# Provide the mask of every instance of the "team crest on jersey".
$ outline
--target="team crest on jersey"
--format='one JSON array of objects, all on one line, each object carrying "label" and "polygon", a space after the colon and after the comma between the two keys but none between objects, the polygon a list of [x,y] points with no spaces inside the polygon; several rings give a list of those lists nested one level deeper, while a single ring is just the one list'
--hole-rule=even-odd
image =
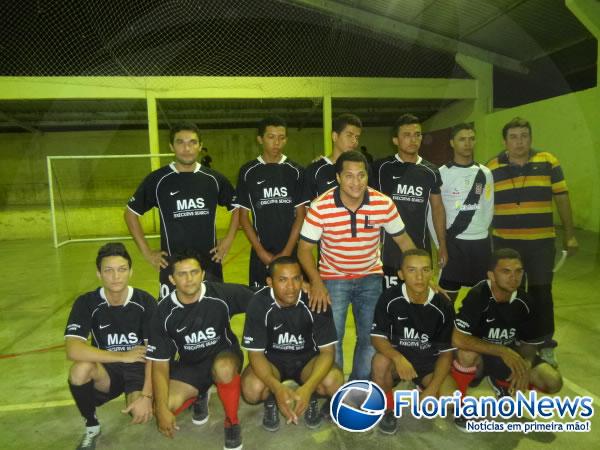
[{"label": "team crest on jersey", "polygon": [[477,195],[481,195],[483,192],[483,184],[481,183],[476,183],[475,186],[475,194]]}]

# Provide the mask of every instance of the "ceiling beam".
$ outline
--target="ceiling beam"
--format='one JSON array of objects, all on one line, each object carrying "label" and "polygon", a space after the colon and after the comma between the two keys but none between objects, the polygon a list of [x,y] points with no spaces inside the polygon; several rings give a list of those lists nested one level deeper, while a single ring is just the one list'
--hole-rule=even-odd
[{"label": "ceiling beam", "polygon": [[10,125],[18,127],[31,132],[37,134],[41,133],[41,130],[14,118],[9,115],[5,113],[0,111],[0,120],[7,122],[9,126]]},{"label": "ceiling beam", "polygon": [[487,50],[432,32],[395,20],[332,0],[277,0],[285,3],[292,4],[325,14],[347,23],[353,24],[372,32],[422,45],[429,48],[453,54],[460,53],[485,61],[503,69],[527,75],[528,69],[518,60]]}]

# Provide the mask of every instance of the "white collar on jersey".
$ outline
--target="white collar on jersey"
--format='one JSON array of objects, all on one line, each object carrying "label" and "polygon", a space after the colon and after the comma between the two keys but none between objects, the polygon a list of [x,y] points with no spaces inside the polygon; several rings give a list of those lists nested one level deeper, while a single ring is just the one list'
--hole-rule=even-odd
[{"label": "white collar on jersey", "polygon": [[[398,154],[397,152],[395,155],[395,157],[399,162],[404,163],[406,162],[402,160]],[[422,158],[419,154],[415,163],[416,164],[420,164],[422,160]]]},{"label": "white collar on jersey", "polygon": [[[282,164],[287,160],[287,156],[283,154],[280,160],[277,164]],[[257,157],[257,160],[262,164],[267,164],[264,160],[262,156],[263,155],[261,155]]]},{"label": "white collar on jersey", "polygon": [[[403,296],[406,300],[408,303],[412,303],[407,292],[405,283],[403,283],[401,288],[402,290]],[[427,300],[424,304],[426,304],[430,303],[433,298],[435,294],[435,293],[431,287],[429,287],[428,297]]]},{"label": "white collar on jersey", "polygon": [[[120,306],[125,306],[128,304],[132,297],[134,291],[132,286],[128,286],[128,293],[125,302],[121,305],[117,305]],[[108,300],[106,296],[104,287],[102,287],[99,293],[102,299],[110,306],[112,306]]]},{"label": "white collar on jersey", "polygon": [[329,164],[331,165],[335,164],[327,157],[329,156],[325,156],[321,157]]},{"label": "white collar on jersey", "polygon": [[[174,304],[182,308],[184,307],[184,303],[183,305],[178,299],[176,294],[176,290],[172,290],[174,291],[170,294],[171,300]],[[206,287],[204,283],[205,282],[202,282],[200,290],[200,294],[196,302],[198,302],[204,298],[206,291]]]},{"label": "white collar on jersey", "polygon": [[[171,162],[169,165],[172,170],[177,173],[181,173],[176,169],[175,162]],[[194,170],[193,169],[193,173],[197,173],[200,169],[201,168],[201,164],[197,162],[196,161],[196,166]]]},{"label": "white collar on jersey", "polygon": [[[273,288],[270,288],[270,296],[273,300],[275,304],[279,308],[281,309],[281,307],[275,298]],[[302,290],[300,290],[297,301],[296,302],[294,306],[296,306],[300,300],[302,295]],[[290,306],[292,306],[291,304]]]},{"label": "white collar on jersey", "polygon": [[[491,286],[491,282],[489,279],[485,281],[488,285],[491,295],[492,298],[498,303],[493,294],[493,292]],[[508,303],[512,303],[515,299],[517,296],[518,289],[514,291],[511,296]]]}]

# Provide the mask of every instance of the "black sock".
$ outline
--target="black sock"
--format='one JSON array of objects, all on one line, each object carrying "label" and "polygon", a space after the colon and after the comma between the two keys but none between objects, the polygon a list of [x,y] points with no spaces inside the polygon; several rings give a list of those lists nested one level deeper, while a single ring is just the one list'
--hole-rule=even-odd
[{"label": "black sock", "polygon": [[69,380],[69,388],[77,406],[81,414],[85,419],[87,427],[95,426],[99,425],[95,412],[96,410],[94,394],[93,380],[83,385],[73,385]]}]

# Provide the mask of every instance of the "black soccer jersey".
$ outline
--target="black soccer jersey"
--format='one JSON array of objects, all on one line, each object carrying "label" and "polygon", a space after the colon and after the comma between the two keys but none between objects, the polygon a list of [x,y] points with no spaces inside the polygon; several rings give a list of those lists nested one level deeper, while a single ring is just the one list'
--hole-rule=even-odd
[{"label": "black soccer jersey", "polygon": [[243,165],[239,172],[237,188],[237,201],[236,206],[240,206],[252,212],[253,225],[264,248],[271,253],[278,253],[285,247],[295,218],[295,208],[303,203],[302,198],[302,191],[304,175],[304,169],[284,155],[279,163],[265,163],[261,156]]},{"label": "black soccer jersey", "polygon": [[275,300],[273,290],[268,287],[263,287],[251,300],[246,313],[243,338],[243,347],[249,351],[261,351],[268,355],[277,355],[304,356],[318,354],[319,348],[335,344],[338,340],[332,314],[330,307],[326,312],[315,313],[309,309],[307,295],[302,291],[295,306],[281,307]]},{"label": "black soccer jersey", "polygon": [[86,340],[91,332],[92,340],[92,345],[102,350],[123,352],[128,351],[138,345],[144,345],[144,340],[148,340],[149,334],[150,321],[156,306],[156,301],[149,293],[129,286],[128,296],[123,305],[113,306],[107,300],[103,288],[99,288],[94,291],[82,295],[74,302],[64,333],[65,337],[73,337]]},{"label": "black soccer jersey", "polygon": [[332,188],[338,186],[335,165],[326,157],[321,157],[320,159],[312,163],[306,168],[304,180],[303,193],[303,201],[308,204],[317,197]]},{"label": "black soccer jersey", "polygon": [[[429,199],[431,194],[440,194],[441,178],[438,170],[434,165],[420,157],[416,163],[403,162],[396,153],[395,155],[376,161],[373,168],[373,176],[370,182],[371,186],[392,198],[406,226],[406,230],[413,241],[418,248],[428,249],[428,243],[426,231],[427,227],[427,217],[429,206]],[[401,251],[393,241],[390,236],[384,233],[382,261],[384,266],[396,268],[400,266]]]},{"label": "black soccer jersey", "polygon": [[520,289],[514,292],[510,300],[502,303],[496,301],[491,291],[489,280],[484,280],[471,289],[463,301],[455,320],[455,327],[461,332],[474,336],[491,343],[508,346],[512,345],[519,341],[535,344],[543,342],[542,334],[537,323],[532,306],[525,292]]},{"label": "black soccer jersey", "polygon": [[161,249],[170,255],[185,250],[195,250],[210,260],[210,250],[216,246],[216,205],[226,206],[230,210],[234,209],[235,191],[231,183],[220,173],[198,164],[193,172],[177,172],[174,162],[149,174],[140,185],[134,195],[129,199],[128,208],[137,215],[142,215],[153,207],[160,209]]},{"label": "black soccer jersey", "polygon": [[182,363],[195,364],[214,357],[222,351],[234,348],[239,345],[236,337],[230,327],[230,319],[233,315],[244,312],[253,294],[249,288],[236,284],[204,282],[199,300],[191,304],[182,304],[177,297],[177,290],[173,292],[159,302],[157,310],[152,319],[147,354],[148,359],[162,361],[172,359],[177,353]]},{"label": "black soccer jersey", "polygon": [[453,327],[454,313],[452,305],[438,294],[435,294],[430,288],[428,300],[423,304],[412,303],[409,299],[405,284],[386,289],[380,297],[376,306],[372,328],[371,335],[385,338],[406,358],[414,365],[419,365],[425,361],[435,359],[440,353],[452,350],[451,337]]}]

